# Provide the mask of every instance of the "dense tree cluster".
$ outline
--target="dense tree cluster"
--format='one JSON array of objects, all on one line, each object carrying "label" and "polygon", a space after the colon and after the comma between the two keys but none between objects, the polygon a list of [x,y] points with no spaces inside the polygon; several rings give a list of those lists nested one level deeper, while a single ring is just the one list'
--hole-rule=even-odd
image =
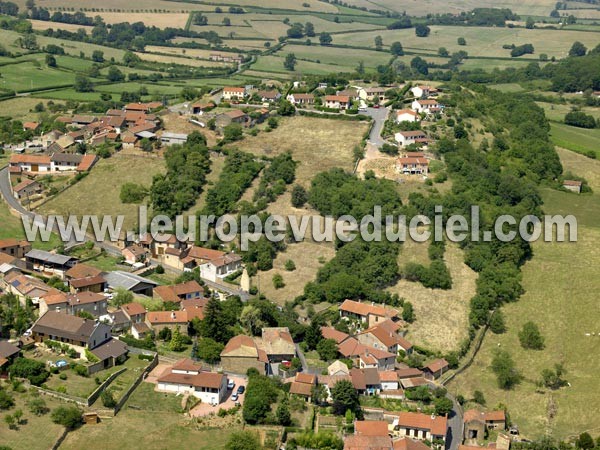
[{"label": "dense tree cluster", "polygon": [[194,204],[203,187],[210,168],[210,160],[205,138],[198,131],[189,135],[186,144],[171,146],[165,153],[165,158],[167,169],[167,173],[154,176],[150,192],[150,201],[155,213],[165,214],[172,217],[184,211]]},{"label": "dense tree cluster", "polygon": [[231,150],[226,158],[224,167],[217,183],[207,192],[206,203],[202,213],[208,215],[213,214],[218,217],[226,213],[233,212],[236,203],[258,174],[263,167],[263,163],[257,161],[254,155],[235,150]]},{"label": "dense tree cluster", "polygon": [[277,399],[279,391],[279,385],[276,380],[259,374],[252,370],[249,374],[249,381],[247,386],[243,408],[243,417],[246,423],[254,425],[264,422],[271,409],[271,406]]}]

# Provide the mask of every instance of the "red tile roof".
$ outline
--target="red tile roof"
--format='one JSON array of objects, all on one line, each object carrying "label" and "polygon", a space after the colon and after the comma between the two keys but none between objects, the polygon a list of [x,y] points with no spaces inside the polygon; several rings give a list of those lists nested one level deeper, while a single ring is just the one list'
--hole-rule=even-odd
[{"label": "red tile roof", "polygon": [[421,413],[409,412],[391,413],[398,416],[398,425],[403,428],[409,428],[425,430],[430,430],[431,433],[436,436],[445,436],[447,431],[447,418],[440,416],[433,416]]},{"label": "red tile roof", "polygon": [[331,339],[335,340],[337,344],[339,344],[348,338],[349,338],[349,335],[343,332],[339,331],[332,327],[322,327],[321,329],[321,333],[324,339]]},{"label": "red tile roof", "polygon": [[130,317],[137,315],[141,315],[146,313],[146,309],[142,304],[135,302],[130,302],[132,303],[128,303],[121,306],[121,309]]},{"label": "red tile roof", "polygon": [[365,436],[388,436],[388,423],[385,421],[374,421],[366,420],[364,421],[356,421],[354,424],[355,434]]},{"label": "red tile roof", "polygon": [[147,319],[150,324],[182,324],[187,323],[188,319],[186,311],[153,311],[147,313]]}]

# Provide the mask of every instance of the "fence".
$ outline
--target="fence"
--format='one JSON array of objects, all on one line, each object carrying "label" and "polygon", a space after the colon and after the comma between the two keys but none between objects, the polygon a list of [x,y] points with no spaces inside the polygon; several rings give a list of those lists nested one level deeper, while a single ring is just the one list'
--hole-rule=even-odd
[{"label": "fence", "polygon": [[142,371],[138,377],[121,398],[113,410],[115,415],[121,410],[123,406],[130,396],[139,385],[154,368],[158,365],[159,359],[157,354],[155,353],[153,359],[147,367]]},{"label": "fence", "polygon": [[127,370],[127,368],[123,368],[110,375],[106,380],[97,387],[87,399],[88,406],[91,406],[101,394],[112,382],[116,378],[121,374]]}]

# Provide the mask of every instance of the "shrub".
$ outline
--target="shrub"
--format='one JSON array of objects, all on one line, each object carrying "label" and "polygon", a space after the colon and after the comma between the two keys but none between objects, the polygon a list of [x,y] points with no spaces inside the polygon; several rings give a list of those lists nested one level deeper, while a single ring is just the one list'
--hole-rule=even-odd
[{"label": "shrub", "polygon": [[296,266],[293,260],[290,259],[285,262],[285,270],[290,271],[294,271],[296,268]]},{"label": "shrub", "polygon": [[74,406],[61,406],[54,410],[51,415],[51,418],[54,423],[61,425],[70,430],[74,429],[81,425],[82,421],[82,411],[78,408]]},{"label": "shrub", "polygon": [[106,390],[104,390],[101,395],[101,399],[103,406],[109,408],[113,408],[115,407],[117,403],[114,397],[110,391]]},{"label": "shrub", "polygon": [[272,279],[275,289],[280,289],[286,286],[285,285],[283,278],[280,274],[275,274]]},{"label": "shrub", "polygon": [[78,375],[83,377],[87,377],[88,376],[88,372],[87,368],[84,365],[78,364],[73,368],[73,371]]}]

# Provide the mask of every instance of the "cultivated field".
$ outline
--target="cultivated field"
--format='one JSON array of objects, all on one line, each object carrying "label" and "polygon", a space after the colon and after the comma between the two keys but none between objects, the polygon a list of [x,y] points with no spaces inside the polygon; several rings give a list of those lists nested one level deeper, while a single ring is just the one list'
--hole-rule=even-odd
[{"label": "cultivated field", "polygon": [[71,214],[80,215],[85,214],[108,215],[125,215],[124,226],[131,226],[137,223],[137,204],[122,204],[119,197],[121,186],[127,182],[135,182],[149,187],[154,175],[165,171],[164,162],[162,158],[116,155],[108,159],[99,161],[88,176],[72,187],[63,192],[42,206],[40,212],[44,214]]},{"label": "cultivated field", "polygon": [[[173,2],[166,0],[146,0],[142,3],[126,3],[121,0],[104,0],[100,6],[96,0],[79,0],[76,8],[70,0],[37,0],[36,6],[54,10],[61,8],[74,8],[75,11],[82,11],[91,13],[107,11],[118,12],[132,12],[136,13],[147,12],[155,13],[168,11],[183,12],[195,10],[214,10],[214,7],[197,3],[189,3]],[[26,0],[15,0],[14,3],[18,4],[21,10],[25,9]]]},{"label": "cultivated field", "polygon": [[[518,45],[530,43],[534,46],[535,55],[526,55],[525,58],[535,58],[542,53],[559,58],[566,57],[573,42],[579,41],[592,48],[598,43],[598,35],[583,31],[500,28],[478,27],[431,26],[431,34],[426,38],[416,37],[414,29],[394,30],[381,30],[366,32],[335,35],[333,42],[339,44],[374,47],[374,38],[379,35],[383,38],[384,46],[388,46],[395,41],[400,41],[405,50],[417,52],[436,54],[440,47],[445,47],[450,53],[462,50],[467,52],[471,56],[502,57],[510,57],[510,51],[502,48],[503,44],[513,44]],[[464,37],[467,42],[467,46],[459,46],[456,40],[460,37]]]},{"label": "cultivated field", "polygon": [[[592,356],[600,353],[600,336],[597,320],[598,308],[596,294],[598,287],[597,270],[600,264],[600,255],[597,250],[600,243],[600,213],[598,193],[600,188],[600,163],[564,150],[558,150],[565,169],[587,177],[596,193],[579,195],[560,192],[547,189],[543,191],[545,213],[556,214],[567,213],[577,215],[579,224],[578,243],[535,243],[533,247],[535,257],[523,269],[523,285],[526,292],[518,302],[503,307],[508,330],[504,335],[487,334],[481,350],[471,367],[450,385],[450,389],[469,397],[476,388],[483,391],[489,405],[507,404],[512,421],[518,425],[523,437],[540,438],[547,432],[557,439],[566,439],[586,430],[594,435],[600,431],[595,409],[589,406],[600,403],[600,392],[597,388],[597,374],[600,369],[600,360]],[[511,391],[499,390],[489,367],[493,352],[498,347],[508,349],[525,379],[518,387]],[[541,369],[553,367],[557,362],[564,365],[569,386],[556,391],[537,389],[534,383],[539,380]],[[523,350],[519,344],[517,334],[524,322],[532,319],[539,327],[545,338],[546,347],[543,351]],[[549,409],[555,411],[554,419],[548,416]]]},{"label": "cultivated field", "polygon": [[[324,75],[332,73],[345,72],[352,71],[354,67],[329,64],[298,60],[295,68],[295,72],[303,74],[309,74]],[[258,56],[256,63],[251,66],[254,70],[265,72],[284,73],[293,73],[284,68],[283,64],[285,59],[286,53],[280,53],[281,56],[268,55],[270,56]]]},{"label": "cultivated field", "polygon": [[403,0],[379,0],[375,1],[367,0],[349,0],[347,4],[374,9],[381,9],[385,8],[391,11],[401,12],[405,12],[410,15],[424,16],[435,11],[437,13],[451,13],[456,14],[465,11],[469,11],[475,8],[481,7],[500,8],[508,8],[519,14],[528,15],[533,15],[548,16],[556,4],[553,0],[527,0],[523,1],[513,0],[505,0],[498,2],[491,0],[425,0],[421,1]]},{"label": "cultivated field", "polygon": [[[467,337],[468,327],[468,318],[470,299],[475,295],[475,285],[477,274],[464,264],[464,253],[456,246],[447,244],[444,259],[452,277],[453,286],[450,290],[428,289],[418,283],[401,280],[387,290],[397,294],[413,304],[417,321],[409,328],[407,339],[423,347],[444,352],[458,349],[461,341]],[[406,248],[402,248],[399,259],[401,267],[407,262],[426,262],[426,256],[422,244],[406,243]]]},{"label": "cultivated field", "polygon": [[173,55],[167,55],[144,52],[135,52],[143,61],[171,64],[171,63],[196,67],[219,67],[221,68],[227,66],[227,64],[219,62],[203,60],[200,60],[196,58],[186,57],[181,57]]},{"label": "cultivated field", "polygon": [[349,171],[353,169],[352,151],[354,146],[359,144],[364,133],[367,129],[367,123],[350,121],[328,120],[298,116],[281,120],[278,128],[269,133],[262,132],[256,137],[248,136],[241,142],[235,145],[242,150],[261,155],[274,156],[288,151],[292,153],[294,160],[300,161],[296,171],[296,177],[298,182],[308,187],[311,179],[317,173],[335,167],[340,167]]}]

